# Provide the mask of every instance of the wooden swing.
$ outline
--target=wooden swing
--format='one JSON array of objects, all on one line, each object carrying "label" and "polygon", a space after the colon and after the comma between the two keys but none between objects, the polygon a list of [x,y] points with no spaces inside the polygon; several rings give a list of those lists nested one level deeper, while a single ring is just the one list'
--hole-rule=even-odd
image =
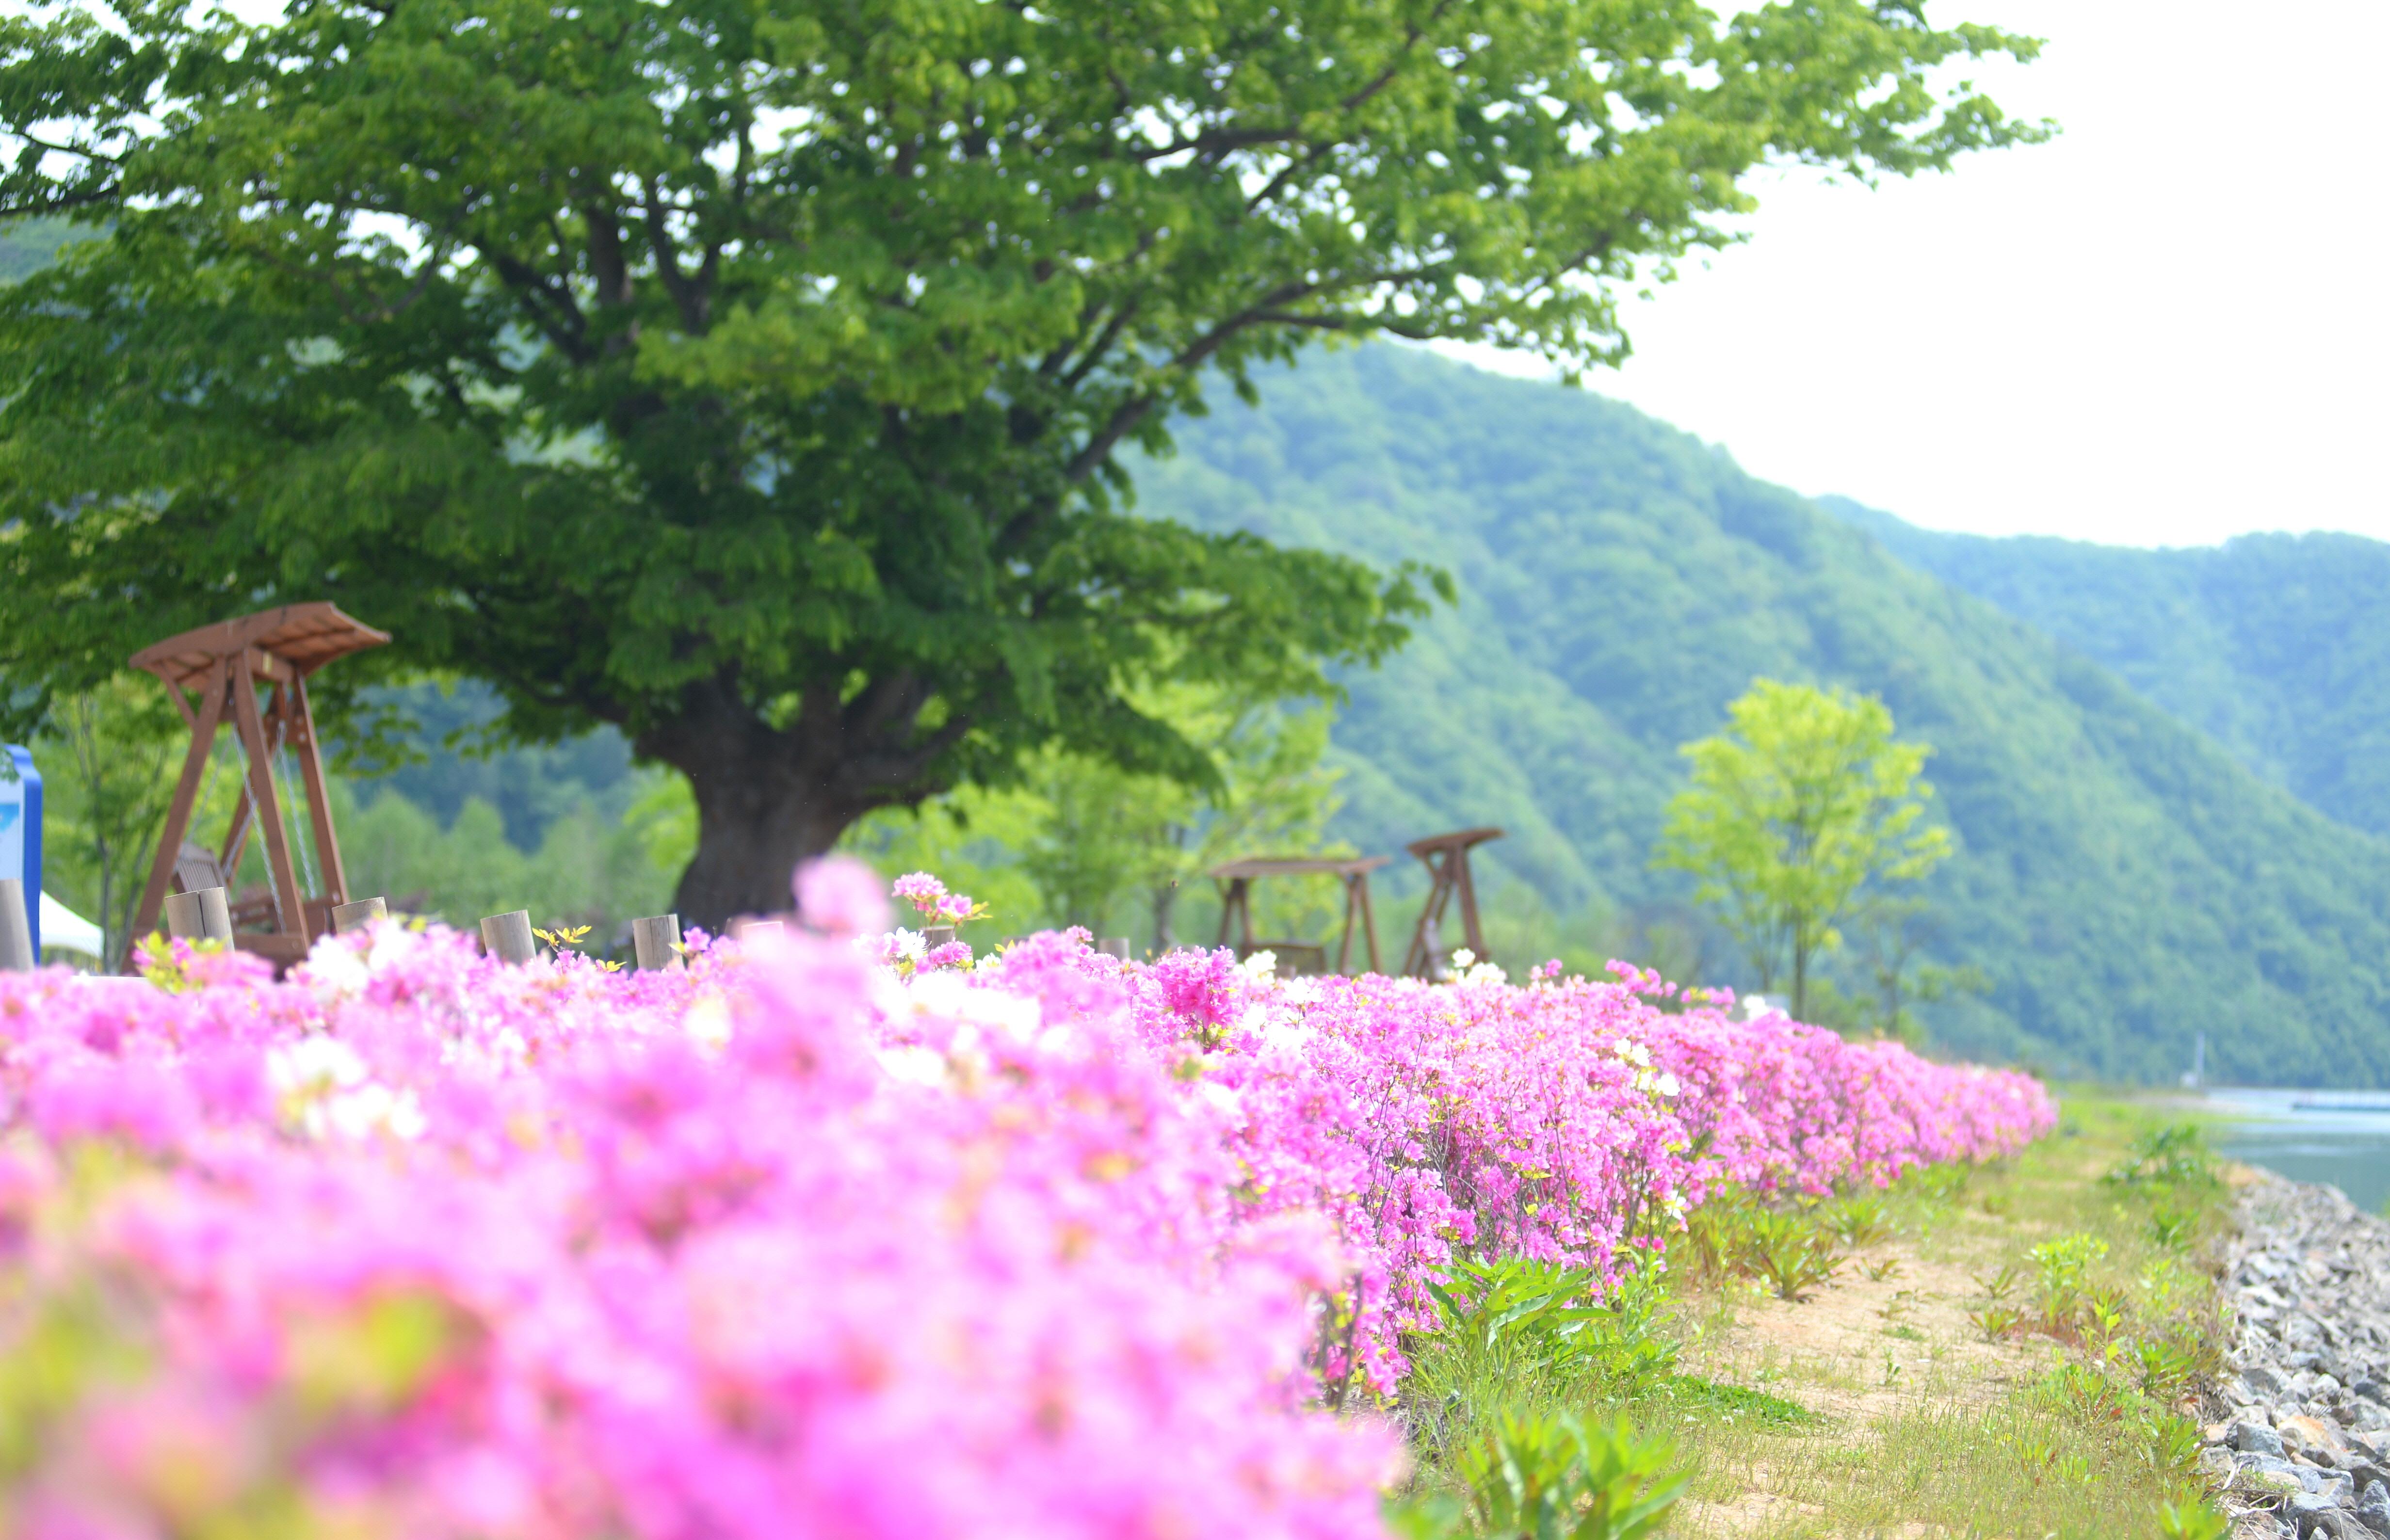
[{"label": "wooden swing", "polygon": [[[253,828],[262,823],[271,889],[265,899],[233,909],[234,926],[264,925],[263,930],[236,929],[234,943],[286,968],[303,958],[315,939],[331,928],[331,909],[349,901],[305,681],[310,674],[339,657],[390,642],[390,635],[356,622],[328,601],[285,607],[199,628],[147,648],[131,658],[130,665],[159,676],[193,734],[133,928],[136,937],[154,931],[168,892],[230,887]],[[216,736],[228,712],[247,764],[243,786],[223,844],[213,851],[186,839]],[[286,748],[294,757],[308,807],[322,890],[312,896],[302,892],[291,829],[275,783],[272,762]],[[262,709],[257,687],[267,688]]]},{"label": "wooden swing", "polygon": [[1287,973],[1327,973],[1325,944],[1293,941],[1256,941],[1253,934],[1251,887],[1256,878],[1311,875],[1338,876],[1345,887],[1345,910],[1343,934],[1334,971],[1342,975],[1349,969],[1356,923],[1365,939],[1370,972],[1381,968],[1368,881],[1368,873],[1386,864],[1387,856],[1353,858],[1253,858],[1227,863],[1208,873],[1222,888],[1222,909],[1217,945],[1228,945],[1232,923],[1237,930],[1236,952],[1240,960],[1262,949],[1275,953]]},{"label": "wooden swing", "polygon": [[1482,932],[1468,853],[1476,845],[1504,837],[1505,831],[1497,828],[1477,828],[1427,838],[1408,844],[1406,849],[1427,866],[1432,883],[1404,961],[1403,975],[1432,979],[1443,959],[1442,927],[1446,911],[1452,899],[1458,895],[1466,945],[1480,962],[1491,957]]}]

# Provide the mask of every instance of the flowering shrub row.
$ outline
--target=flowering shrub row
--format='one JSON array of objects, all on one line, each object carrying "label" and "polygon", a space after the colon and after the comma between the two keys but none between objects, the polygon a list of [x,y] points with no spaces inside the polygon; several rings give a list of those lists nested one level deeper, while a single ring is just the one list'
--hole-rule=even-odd
[{"label": "flowering shrub row", "polygon": [[[1720,1179],[1813,1189],[2012,1148],[2049,1121],[2039,1087],[1767,1019],[1657,1009],[1659,982],[1277,981],[1203,953],[1126,965],[1050,934],[984,960],[887,936],[885,905],[852,869],[821,868],[800,894],[816,932],[694,946],[685,970],[614,975],[572,956],[513,969],[479,958],[462,937],[391,926],[324,942],[287,983],[230,955],[157,959],[174,990],[0,974],[0,1532],[54,1538],[237,1534],[474,1536],[1374,1534],[1396,1446],[1386,1430],[1317,1403],[1394,1385],[1430,1278],[1456,1254],[1519,1251],[1617,1268]],[[905,893],[934,919],[969,911],[925,879]]]}]

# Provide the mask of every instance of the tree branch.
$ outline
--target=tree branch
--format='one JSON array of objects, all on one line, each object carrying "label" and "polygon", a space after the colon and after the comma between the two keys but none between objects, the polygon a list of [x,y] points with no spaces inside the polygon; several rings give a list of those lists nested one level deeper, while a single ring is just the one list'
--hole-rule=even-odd
[{"label": "tree branch", "polygon": [[124,157],[91,148],[53,142],[22,129],[7,130],[11,135],[46,152],[70,155],[86,160],[100,161],[112,166],[122,167]]},{"label": "tree branch", "polygon": [[1269,144],[1301,140],[1298,130],[1283,127],[1227,131],[1214,131],[1175,139],[1163,147],[1149,147],[1133,152],[1126,158],[1141,163],[1192,151],[1196,155],[1209,160],[1237,150]]},{"label": "tree branch", "polygon": [[522,302],[522,308],[544,335],[575,363],[587,364],[595,357],[586,345],[587,321],[568,289],[513,255],[482,248],[483,258]]},{"label": "tree branch", "polygon": [[611,210],[591,205],[586,205],[581,210],[588,232],[586,244],[600,305],[608,306],[628,304],[636,297],[623,247],[621,228]]},{"label": "tree branch", "polygon": [[684,330],[690,336],[702,335],[707,329],[710,313],[711,277],[718,258],[718,245],[708,250],[698,279],[691,279],[682,272],[664,215],[651,186],[642,182],[646,230],[661,280],[678,309]]},{"label": "tree branch", "polygon": [[1137,312],[1138,304],[1131,301],[1118,309],[1099,336],[1090,345],[1079,364],[1067,372],[1060,382],[1066,390],[1075,390],[1107,355]]},{"label": "tree branch", "polygon": [[113,204],[121,199],[123,185],[119,181],[75,194],[52,196],[34,202],[15,204],[0,207],[0,216],[12,217],[57,213],[97,205]]}]

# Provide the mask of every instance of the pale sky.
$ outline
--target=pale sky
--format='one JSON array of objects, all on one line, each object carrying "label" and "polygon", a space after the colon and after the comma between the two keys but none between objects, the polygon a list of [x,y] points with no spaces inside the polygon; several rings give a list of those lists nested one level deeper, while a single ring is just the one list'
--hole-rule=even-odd
[{"label": "pale sky", "polygon": [[[2337,529],[2390,540],[2390,0],[1935,0],[1932,19],[1994,23],[2049,39],[2038,62],[1975,72],[2011,113],[2058,119],[2064,132],[2050,145],[1971,156],[1953,173],[1868,188],[1787,175],[1760,182],[1752,239],[1626,310],[1636,357],[1587,383],[1726,448],[1751,472],[1810,494],[1839,492],[1929,527],[1995,534],[2034,533],[2133,545],[2201,545],[2255,530]],[[1520,371],[1523,362],[1471,353],[1486,366]]]}]

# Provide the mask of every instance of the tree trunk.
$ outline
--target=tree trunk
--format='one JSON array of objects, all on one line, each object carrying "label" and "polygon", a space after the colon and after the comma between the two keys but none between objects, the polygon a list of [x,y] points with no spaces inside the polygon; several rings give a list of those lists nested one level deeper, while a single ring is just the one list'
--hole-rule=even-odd
[{"label": "tree trunk", "polygon": [[717,932],[734,917],[784,913],[792,907],[791,878],[798,864],[828,853],[850,825],[872,808],[911,800],[894,788],[855,790],[856,771],[832,714],[828,731],[817,717],[775,730],[722,685],[693,689],[687,712],[639,736],[636,751],[681,770],[690,780],[699,816],[698,848],[676,890],[675,905],[684,926],[695,924]]},{"label": "tree trunk", "polygon": [[1155,935],[1153,945],[1156,955],[1167,954],[1176,944],[1173,922],[1175,905],[1179,890],[1177,880],[1167,879],[1153,890],[1151,905]]},{"label": "tree trunk", "polygon": [[792,908],[791,879],[798,865],[827,853],[864,809],[851,809],[827,797],[791,766],[750,764],[742,769],[730,764],[683,769],[692,782],[699,812],[699,845],[676,889],[675,908],[684,925],[696,924],[717,932],[734,917],[781,913]]}]

